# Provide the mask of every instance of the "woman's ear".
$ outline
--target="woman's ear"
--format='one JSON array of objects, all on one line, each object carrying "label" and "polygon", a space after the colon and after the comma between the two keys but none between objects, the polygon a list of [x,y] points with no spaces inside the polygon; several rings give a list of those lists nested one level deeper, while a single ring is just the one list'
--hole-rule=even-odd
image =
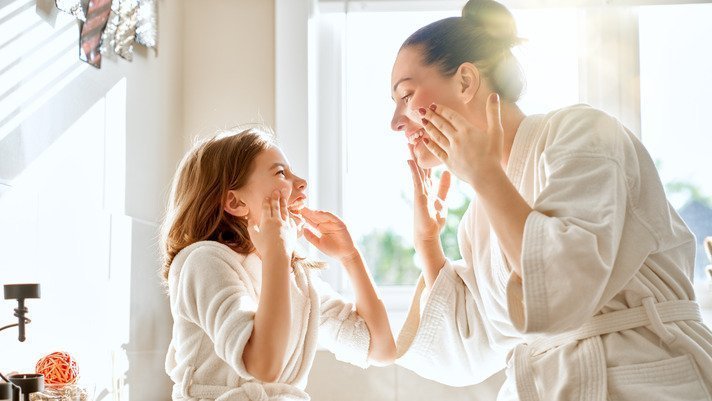
[{"label": "woman's ear", "polygon": [[247,216],[249,212],[248,206],[240,199],[238,191],[234,190],[229,190],[224,206],[224,211],[238,218],[243,218]]},{"label": "woman's ear", "polygon": [[467,62],[460,65],[457,72],[460,88],[460,95],[463,101],[466,103],[470,102],[475,96],[479,90],[481,82],[481,79],[479,69],[472,63]]}]

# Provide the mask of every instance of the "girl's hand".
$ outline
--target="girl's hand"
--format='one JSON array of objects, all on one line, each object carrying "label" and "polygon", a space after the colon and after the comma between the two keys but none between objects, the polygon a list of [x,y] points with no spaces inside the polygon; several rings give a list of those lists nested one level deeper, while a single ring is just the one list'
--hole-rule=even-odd
[{"label": "girl's hand", "polygon": [[331,213],[323,211],[313,210],[304,207],[301,211],[301,215],[311,227],[318,232],[319,236],[307,227],[303,232],[306,239],[319,250],[325,254],[342,262],[350,258],[359,257],[359,254],[345,224],[337,217]]},{"label": "girl's hand", "polygon": [[447,209],[445,202],[449,189],[451,181],[451,176],[448,170],[443,172],[439,184],[437,194],[432,190],[431,169],[423,169],[416,164],[412,145],[409,145],[412,160],[408,160],[414,186],[414,238],[416,246],[422,243],[433,243],[438,242],[440,234],[446,223]]},{"label": "girl's hand", "polygon": [[425,146],[458,177],[467,182],[476,189],[480,183],[484,181],[493,169],[502,169],[503,138],[504,138],[500,112],[500,103],[499,96],[493,92],[488,98],[486,107],[487,123],[487,128],[484,132],[474,126],[458,113],[444,106],[433,104],[429,109],[421,108],[410,112],[409,117],[414,121],[423,126],[428,136],[423,139]]},{"label": "girl's hand", "polygon": [[270,197],[265,198],[262,205],[261,218],[259,222],[251,222],[247,225],[250,238],[258,252],[262,256],[270,254],[285,256],[291,259],[293,253],[297,242],[297,225],[290,216],[287,207],[286,197],[278,191],[275,190]]}]

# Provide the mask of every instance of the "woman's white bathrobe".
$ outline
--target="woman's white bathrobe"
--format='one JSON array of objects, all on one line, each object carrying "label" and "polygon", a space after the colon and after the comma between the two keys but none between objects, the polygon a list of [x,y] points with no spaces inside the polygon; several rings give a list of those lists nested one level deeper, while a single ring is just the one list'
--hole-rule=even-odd
[{"label": "woman's white bathrobe", "polygon": [[506,367],[507,378],[498,400],[584,401],[623,400],[712,400],[712,332],[701,323],[691,284],[695,245],[694,237],[667,201],[653,161],[640,142],[615,119],[588,106],[577,105],[544,115],[526,117],[516,134],[506,174],[534,211],[526,218],[521,261],[522,279],[512,273],[483,209],[474,199],[458,228],[462,261],[446,263],[430,291],[425,290],[421,277],[408,318],[398,338],[398,363],[425,377],[454,386],[475,384]]},{"label": "woman's white bathrobe", "polygon": [[171,266],[168,281],[171,311],[174,319],[173,336],[166,359],[166,371],[174,382],[173,400],[260,401],[283,401],[310,400],[304,389],[317,347],[317,339],[339,359],[366,368],[370,337],[368,329],[363,319],[356,314],[354,306],[341,300],[333,290],[311,272],[297,266],[291,274],[292,330],[289,338],[286,364],[276,383],[263,383],[253,378],[245,368],[242,358],[244,348],[251,335],[261,287],[261,261],[256,254],[243,255],[218,242],[204,241],[190,245],[177,254]]}]

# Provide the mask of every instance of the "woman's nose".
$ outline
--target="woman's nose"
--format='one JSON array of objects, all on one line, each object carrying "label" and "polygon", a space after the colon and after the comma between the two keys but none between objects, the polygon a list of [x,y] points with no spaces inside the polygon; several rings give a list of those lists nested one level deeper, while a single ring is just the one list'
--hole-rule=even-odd
[{"label": "woman's nose", "polygon": [[391,121],[391,129],[394,131],[402,131],[405,129],[407,117],[401,113],[397,110],[396,110]]}]

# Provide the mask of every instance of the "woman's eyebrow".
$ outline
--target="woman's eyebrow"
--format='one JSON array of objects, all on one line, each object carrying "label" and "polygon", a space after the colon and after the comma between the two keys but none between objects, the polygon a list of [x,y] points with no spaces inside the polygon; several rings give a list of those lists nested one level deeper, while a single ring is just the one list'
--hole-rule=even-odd
[{"label": "woman's eyebrow", "polygon": [[394,84],[393,88],[393,92],[395,92],[399,84],[405,81],[410,80],[413,78],[407,77],[399,80]]},{"label": "woman's eyebrow", "polygon": [[285,168],[285,165],[282,163],[276,162],[278,163],[274,163],[270,168],[270,170],[274,169],[278,167]]}]

